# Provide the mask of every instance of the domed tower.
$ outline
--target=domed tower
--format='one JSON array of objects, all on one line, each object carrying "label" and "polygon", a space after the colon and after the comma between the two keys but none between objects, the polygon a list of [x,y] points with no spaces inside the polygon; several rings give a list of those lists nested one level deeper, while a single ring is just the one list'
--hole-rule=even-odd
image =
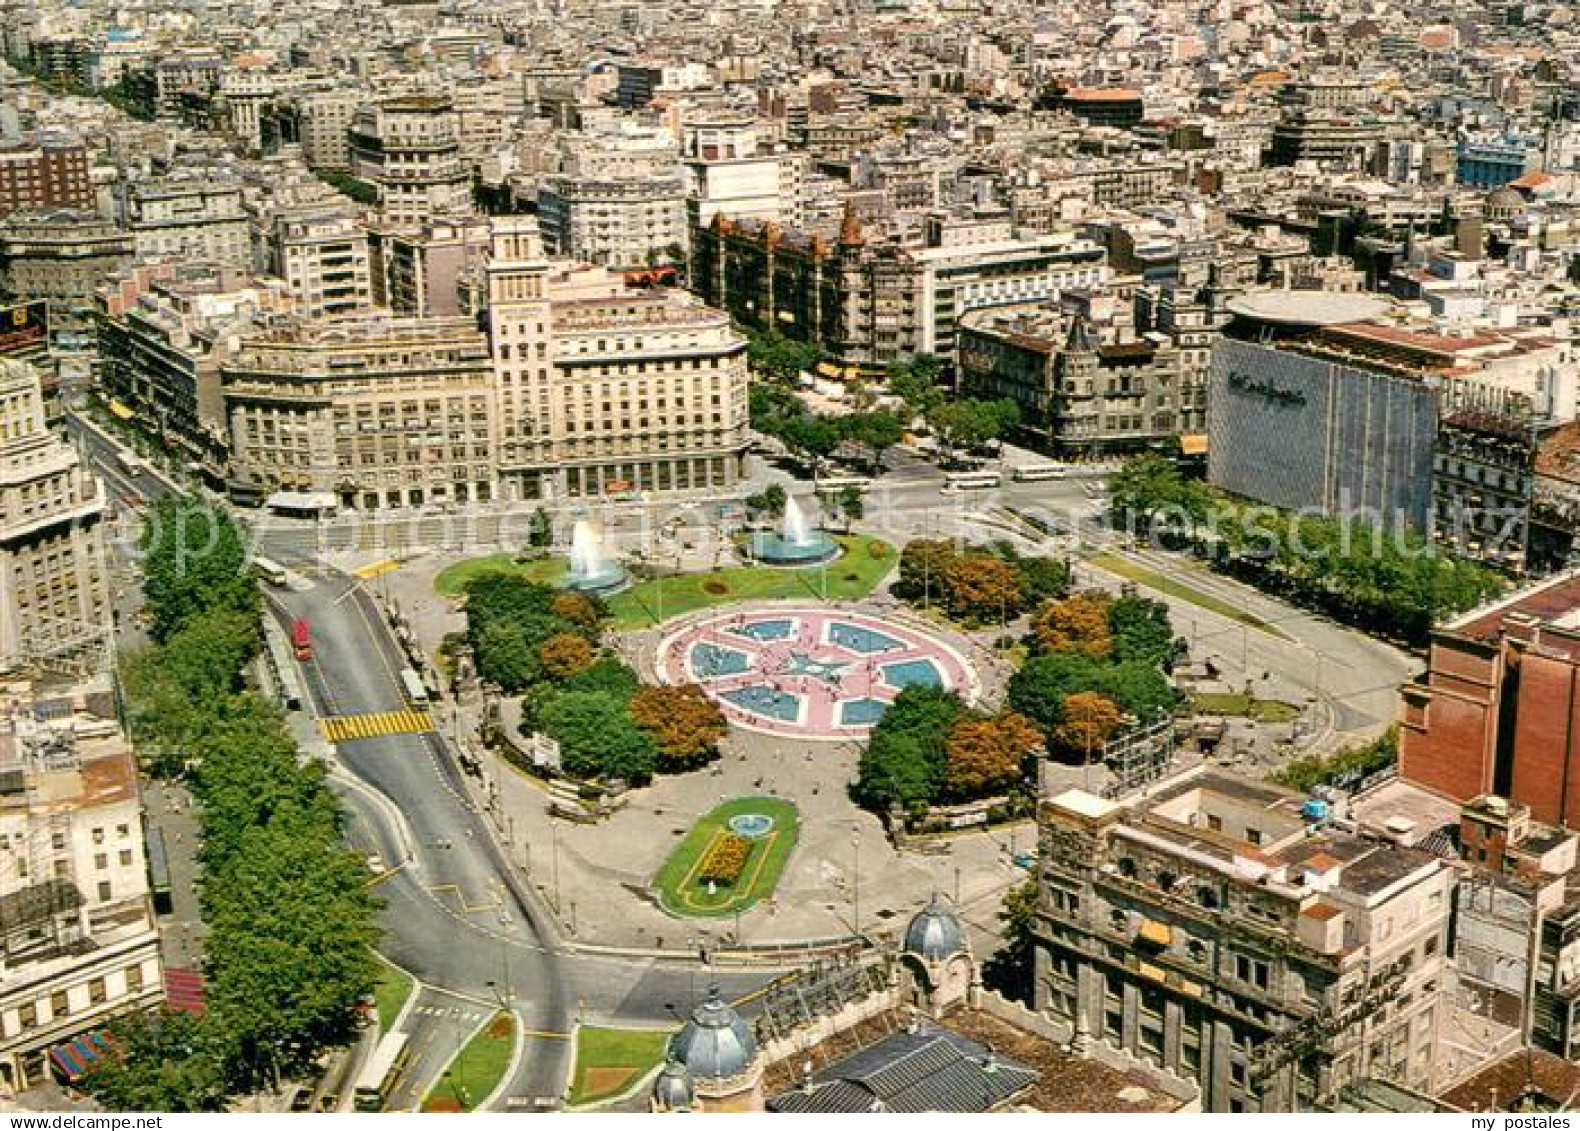
[{"label": "domed tower", "polygon": [[762,1065],[756,1040],[750,1027],[733,1007],[722,1000],[718,986],[710,987],[707,999],[695,1008],[686,1024],[671,1040],[669,1051],[671,1061],[682,1069],[689,1079],[693,1100],[692,1110],[705,1112],[724,1111],[763,1111],[764,1103],[761,1087]]},{"label": "domed tower", "polygon": [[695,1102],[695,1089],[689,1070],[671,1054],[654,1083],[651,1101],[651,1110],[660,1113],[687,1113],[693,1110]]},{"label": "domed tower", "polygon": [[977,983],[977,967],[958,916],[935,894],[927,906],[910,920],[904,935],[900,966],[912,1005],[937,1017],[946,1008],[966,999]]}]

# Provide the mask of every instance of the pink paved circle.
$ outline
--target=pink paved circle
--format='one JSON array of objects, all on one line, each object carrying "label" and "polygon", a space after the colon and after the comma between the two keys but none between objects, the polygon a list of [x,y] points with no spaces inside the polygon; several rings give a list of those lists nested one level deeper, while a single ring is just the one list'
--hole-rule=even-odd
[{"label": "pink paved circle", "polygon": [[976,674],[960,652],[929,632],[862,614],[812,608],[789,608],[715,613],[692,621],[663,640],[657,651],[657,676],[667,684],[698,683],[734,724],[757,732],[807,740],[847,740],[866,736],[887,704],[910,682],[941,686],[971,701],[977,694]]}]

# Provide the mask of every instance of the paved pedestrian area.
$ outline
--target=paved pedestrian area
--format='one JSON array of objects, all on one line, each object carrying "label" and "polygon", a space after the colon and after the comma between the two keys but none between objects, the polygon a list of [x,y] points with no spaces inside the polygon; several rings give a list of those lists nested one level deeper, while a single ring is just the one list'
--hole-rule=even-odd
[{"label": "paved pedestrian area", "polygon": [[968,700],[976,698],[977,676],[960,652],[932,633],[852,611],[812,607],[773,608],[762,610],[730,610],[694,619],[660,641],[654,666],[660,679],[671,684],[698,683],[734,723],[752,731],[813,740],[855,739],[865,736],[902,689],[913,684],[955,690]]}]

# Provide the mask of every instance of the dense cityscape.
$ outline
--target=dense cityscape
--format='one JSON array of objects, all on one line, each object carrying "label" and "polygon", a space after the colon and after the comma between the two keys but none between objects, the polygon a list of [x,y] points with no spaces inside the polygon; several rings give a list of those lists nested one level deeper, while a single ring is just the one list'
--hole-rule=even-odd
[{"label": "dense cityscape", "polygon": [[1095,5],[994,0],[719,0],[713,3],[427,0],[0,1],[0,1112],[1567,1113],[1580,1088],[1580,683],[1580,11],[1556,0],[1113,0]]}]

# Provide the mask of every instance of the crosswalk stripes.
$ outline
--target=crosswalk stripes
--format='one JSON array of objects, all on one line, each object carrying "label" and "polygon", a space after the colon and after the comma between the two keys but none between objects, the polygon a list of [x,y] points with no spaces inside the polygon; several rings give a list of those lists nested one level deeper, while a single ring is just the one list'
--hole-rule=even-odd
[{"label": "crosswalk stripes", "polygon": [[393,735],[423,733],[434,729],[431,715],[425,710],[407,709],[398,711],[348,716],[327,717],[319,720],[320,730],[326,740],[333,744]]}]

